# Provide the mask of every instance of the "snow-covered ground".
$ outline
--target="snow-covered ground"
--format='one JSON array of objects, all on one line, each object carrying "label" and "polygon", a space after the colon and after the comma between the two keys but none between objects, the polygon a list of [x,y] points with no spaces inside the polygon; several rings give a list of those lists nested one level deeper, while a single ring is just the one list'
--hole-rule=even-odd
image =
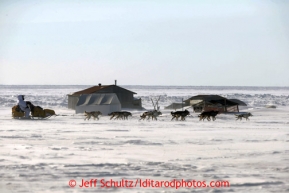
[{"label": "snow-covered ground", "polygon": [[[156,121],[139,121],[140,111],[133,111],[133,116],[128,120],[110,120],[108,116],[103,116],[98,120],[84,121],[84,116],[66,108],[67,102],[66,94],[86,88],[88,86],[0,86],[0,183],[0,192],[112,192],[251,192],[289,192],[289,88],[207,87],[166,87],[130,86],[124,87],[137,93],[143,100],[144,108],[153,108],[149,99],[161,95],[160,105],[163,115]],[[199,121],[195,112],[184,121],[171,121],[170,112],[162,109],[172,102],[179,102],[197,94],[218,94],[230,98],[236,98],[244,101],[249,105],[241,111],[247,111],[253,114],[249,121],[236,121],[233,115],[218,115],[215,122]],[[11,108],[16,102],[17,94],[25,94],[27,99],[37,105],[54,109],[58,115],[68,115],[53,117],[47,120],[19,120],[11,119]],[[214,188],[210,187],[200,188],[140,187],[140,181],[150,180],[155,182],[170,181],[174,180],[205,181],[208,186],[211,181],[221,181],[230,183],[230,187]],[[137,186],[132,188],[101,188],[101,179],[117,181],[127,180]],[[79,187],[83,180],[92,182],[97,178],[96,187],[91,183],[87,182],[87,187]],[[265,109],[266,104],[276,104],[276,109]],[[69,184],[75,185],[76,181],[76,186],[72,189]]]}]

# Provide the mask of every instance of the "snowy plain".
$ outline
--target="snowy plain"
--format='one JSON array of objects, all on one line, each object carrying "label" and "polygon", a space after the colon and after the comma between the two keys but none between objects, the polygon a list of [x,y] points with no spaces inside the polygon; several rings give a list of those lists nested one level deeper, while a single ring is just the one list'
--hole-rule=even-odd
[{"label": "snowy plain", "polygon": [[[0,192],[6,193],[23,192],[249,192],[289,192],[289,87],[220,87],[156,86],[121,86],[137,93],[136,98],[142,98],[143,106],[147,109],[152,109],[151,100],[161,96],[159,104],[163,113],[156,121],[139,121],[139,117],[142,111],[131,111],[133,115],[129,120],[110,120],[108,116],[103,116],[98,120],[84,121],[83,114],[75,114],[73,110],[67,109],[67,94],[89,87],[84,85],[80,86],[16,86],[0,85]],[[237,98],[249,104],[240,110],[253,113],[249,120],[236,121],[234,115],[219,114],[216,121],[199,121],[196,114],[189,109],[192,114],[184,121],[171,121],[170,111],[163,108],[173,102],[179,102],[197,94],[218,94],[228,98]],[[133,181],[150,179],[156,181],[188,180],[205,181],[229,181],[230,187],[216,188],[209,187],[201,188],[153,188],[137,186],[133,188],[101,188],[100,179],[119,181],[125,179]],[[19,94],[26,94],[26,99],[37,105],[55,110],[57,114],[67,116],[58,116],[45,120],[16,120],[11,118],[11,107],[15,105]],[[79,187],[82,180],[98,179],[97,187]],[[73,189],[69,185],[69,180],[75,180],[77,184]],[[268,104],[277,105],[276,109],[264,108]]]}]

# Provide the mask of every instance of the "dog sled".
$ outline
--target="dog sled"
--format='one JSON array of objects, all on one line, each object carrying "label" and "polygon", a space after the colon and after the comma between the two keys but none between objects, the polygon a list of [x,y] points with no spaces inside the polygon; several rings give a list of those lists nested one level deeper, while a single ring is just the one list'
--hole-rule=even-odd
[{"label": "dog sled", "polygon": [[[56,117],[55,111],[50,109],[43,109],[42,107],[38,106],[34,106],[31,102],[27,102],[29,107],[31,111],[31,115],[30,118],[33,119],[46,119],[50,118],[50,117],[55,115]],[[15,119],[26,119],[24,111],[23,112],[19,106],[20,105],[16,105],[12,107],[12,117]]]}]

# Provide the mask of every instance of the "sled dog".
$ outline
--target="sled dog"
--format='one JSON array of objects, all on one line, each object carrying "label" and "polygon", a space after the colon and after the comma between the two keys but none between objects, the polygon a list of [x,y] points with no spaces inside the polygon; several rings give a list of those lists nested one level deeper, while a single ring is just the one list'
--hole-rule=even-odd
[{"label": "sled dog", "polygon": [[132,115],[130,112],[124,111],[115,111],[117,112],[112,112],[107,115],[111,116],[110,120],[114,118],[117,119],[121,119],[125,120],[123,119],[128,119],[129,116],[133,116]]},{"label": "sled dog", "polygon": [[130,112],[124,111],[122,112],[121,113],[123,117],[123,119],[128,119],[129,116],[133,116],[132,115]]},{"label": "sled dog", "polygon": [[84,112],[85,118],[84,120],[88,119],[86,120],[88,120],[92,117],[95,119],[93,120],[98,119],[99,121],[99,117],[98,116],[103,114],[99,111],[97,111],[87,112],[86,111]]},{"label": "sled dog", "polygon": [[203,120],[203,122],[206,118],[209,122],[211,119],[212,116],[212,120],[215,121],[216,119],[216,117],[219,112],[217,111],[209,111],[207,112],[203,112],[198,116],[200,121]]},{"label": "sled dog", "polygon": [[171,112],[172,118],[171,120],[176,119],[177,121],[179,117],[181,117],[181,121],[184,121],[186,116],[190,115],[190,112],[187,110],[183,111],[179,111]]},{"label": "sled dog", "polygon": [[254,115],[250,114],[252,113],[247,113],[243,114],[234,115],[236,116],[236,120],[242,120],[242,118],[246,118],[246,120],[250,120],[249,117]]},{"label": "sled dog", "polygon": [[160,111],[154,110],[152,111],[145,112],[141,115],[139,116],[141,117],[140,120],[145,120],[146,117],[148,117],[147,119],[148,121],[151,117],[153,121],[154,119],[157,120],[157,118],[159,115],[163,115],[162,114]]}]

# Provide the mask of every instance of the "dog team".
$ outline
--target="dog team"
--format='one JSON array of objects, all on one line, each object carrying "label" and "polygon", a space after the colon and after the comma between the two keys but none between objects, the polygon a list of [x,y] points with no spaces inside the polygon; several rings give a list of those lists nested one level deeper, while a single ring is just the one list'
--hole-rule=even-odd
[{"label": "dog team", "polygon": [[[121,119],[122,120],[128,120],[128,116],[132,116],[132,113],[125,111],[115,111],[117,112],[112,112],[108,114],[110,116],[110,120],[114,119],[115,120]],[[202,113],[198,115],[199,119],[199,121],[205,121],[203,120],[212,121],[210,120],[215,121],[216,117],[219,113],[218,111],[208,111],[206,112],[202,112]],[[145,112],[141,115],[139,120],[157,120],[158,115],[159,116],[163,114],[159,111],[156,110],[150,111]],[[190,113],[187,109],[183,111],[179,111],[171,112],[172,117],[171,121],[175,119],[177,122],[180,118],[181,121],[185,121],[185,118],[190,115]],[[89,120],[92,116],[95,119],[99,120],[99,116],[103,114],[99,111],[95,111],[89,112],[84,111],[85,119],[83,120]],[[254,115],[250,113],[242,113],[238,114],[235,114],[236,118],[236,120],[242,120],[242,118],[247,119],[245,120],[250,120],[249,117]]]}]

